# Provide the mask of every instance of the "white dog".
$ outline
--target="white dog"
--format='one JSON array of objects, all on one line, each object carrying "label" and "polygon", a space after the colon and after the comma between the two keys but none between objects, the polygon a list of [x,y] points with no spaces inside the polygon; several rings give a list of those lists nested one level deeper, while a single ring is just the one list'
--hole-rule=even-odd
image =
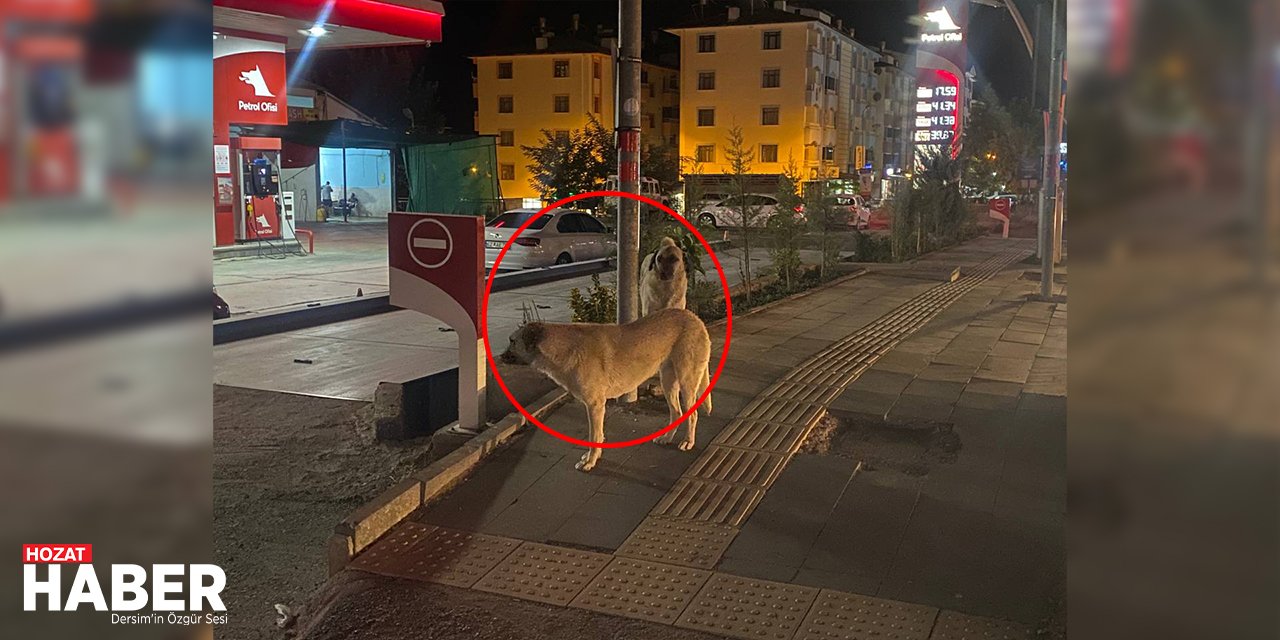
[{"label": "white dog", "polygon": [[671,237],[663,237],[658,249],[644,257],[641,266],[641,315],[646,316],[659,310],[672,308],[679,309],[686,309],[687,276],[684,254]]}]

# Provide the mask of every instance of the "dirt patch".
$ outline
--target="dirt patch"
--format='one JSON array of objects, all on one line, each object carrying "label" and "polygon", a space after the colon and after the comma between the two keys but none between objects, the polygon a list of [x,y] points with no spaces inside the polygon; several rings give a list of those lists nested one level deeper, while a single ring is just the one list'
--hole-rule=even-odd
[{"label": "dirt patch", "polygon": [[541,640],[548,638],[607,638],[611,640],[645,640],[656,638],[667,640],[714,640],[716,636],[669,626],[600,614],[579,609],[547,605],[481,592],[426,583],[382,577],[353,571],[346,571],[335,577],[313,601],[314,613],[303,612],[296,629],[299,638],[307,640],[346,640],[350,638],[410,638],[428,640]]},{"label": "dirt patch", "polygon": [[840,456],[862,462],[864,470],[888,469],[914,476],[926,475],[934,465],[954,462],[962,445],[951,424],[929,421],[892,422],[868,417],[839,416],[828,414],[812,429],[799,451],[803,453]]},{"label": "dirt patch", "polygon": [[427,463],[429,438],[391,446],[374,440],[369,403],[321,398],[229,387],[214,386],[214,525],[215,561],[227,572],[227,587],[222,595],[231,615],[227,625],[219,627],[219,638],[280,638],[280,633],[274,626],[274,603],[297,605],[327,579],[326,542],[336,523],[364,502]]}]

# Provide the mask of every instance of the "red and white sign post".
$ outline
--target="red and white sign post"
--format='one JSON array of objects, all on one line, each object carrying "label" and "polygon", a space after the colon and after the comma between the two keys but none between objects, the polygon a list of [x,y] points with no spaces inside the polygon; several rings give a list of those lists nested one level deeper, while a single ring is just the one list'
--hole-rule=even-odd
[{"label": "red and white sign post", "polygon": [[1010,200],[1007,198],[993,198],[989,200],[989,206],[988,213],[989,217],[1002,223],[1003,227],[1002,234],[1002,238],[1008,238],[1011,209]]},{"label": "red and white sign post", "polygon": [[474,216],[394,212],[389,215],[389,267],[390,301],[393,305],[417,311],[445,322],[455,331],[458,338],[459,367],[458,388],[459,428],[477,431],[484,425],[487,369],[479,324],[485,274],[482,243],[483,218]]}]

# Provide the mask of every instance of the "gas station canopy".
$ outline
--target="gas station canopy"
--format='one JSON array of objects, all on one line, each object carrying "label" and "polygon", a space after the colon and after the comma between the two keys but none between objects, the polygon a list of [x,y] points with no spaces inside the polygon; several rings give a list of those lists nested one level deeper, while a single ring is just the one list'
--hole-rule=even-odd
[{"label": "gas station canopy", "polygon": [[335,48],[440,42],[444,9],[442,3],[432,0],[274,0],[268,3],[257,0],[214,0],[213,21],[215,29],[256,33],[285,39],[287,50],[300,50],[308,40],[313,40],[316,48]]}]

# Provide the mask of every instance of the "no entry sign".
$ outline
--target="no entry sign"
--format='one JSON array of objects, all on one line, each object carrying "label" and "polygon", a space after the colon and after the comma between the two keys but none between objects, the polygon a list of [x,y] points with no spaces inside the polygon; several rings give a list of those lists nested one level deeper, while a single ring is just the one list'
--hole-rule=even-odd
[{"label": "no entry sign", "polygon": [[418,311],[447,323],[457,333],[459,354],[459,427],[477,431],[485,419],[486,366],[479,322],[484,280],[482,239],[483,219],[475,216],[392,212],[388,224],[390,301],[393,305]]}]

